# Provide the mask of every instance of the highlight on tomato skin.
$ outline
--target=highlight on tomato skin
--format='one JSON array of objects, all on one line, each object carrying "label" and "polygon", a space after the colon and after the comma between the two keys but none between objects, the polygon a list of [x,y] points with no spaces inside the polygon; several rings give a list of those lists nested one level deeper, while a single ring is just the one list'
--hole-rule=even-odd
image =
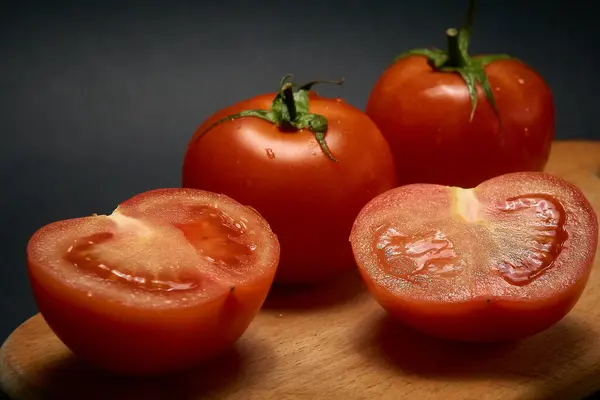
[{"label": "highlight on tomato skin", "polygon": [[350,239],[360,273],[369,291],[378,303],[395,319],[425,334],[454,341],[481,342],[516,340],[531,336],[551,327],[565,317],[578,301],[586,286],[598,243],[598,219],[589,202],[577,187],[560,178],[540,172],[520,172],[492,178],[471,189],[428,184],[414,184],[395,188],[375,198],[364,207],[355,221]]},{"label": "highlight on tomato skin", "polygon": [[97,215],[55,222],[41,228],[32,235],[27,248],[28,270],[31,285],[39,311],[51,328],[70,350],[89,363],[117,374],[132,375],[155,375],[183,370],[207,361],[233,346],[250,324],[263,304],[274,278],[279,258],[279,242],[267,223],[260,214],[226,196],[200,190],[167,188],[154,190],[139,194],[124,202],[111,215]]}]

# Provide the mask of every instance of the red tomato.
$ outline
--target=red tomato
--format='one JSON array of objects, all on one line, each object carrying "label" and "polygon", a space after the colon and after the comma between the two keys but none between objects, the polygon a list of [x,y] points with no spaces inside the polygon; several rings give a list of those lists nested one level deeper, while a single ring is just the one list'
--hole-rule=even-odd
[{"label": "red tomato", "polygon": [[597,245],[598,227],[597,218],[590,204],[579,189],[563,180],[544,173],[524,172],[504,175],[487,181],[471,190],[430,184],[408,185],[391,190],[372,200],[357,217],[351,236],[351,241],[360,272],[374,298],[394,317],[418,330],[434,336],[461,341],[493,341],[523,338],[548,328],[565,316],[578,300],[587,282]]},{"label": "red tomato", "polygon": [[554,109],[551,91],[540,75],[522,62],[504,55],[471,57],[466,53],[466,44],[463,55],[458,48],[460,41],[468,43],[468,30],[449,30],[449,51],[419,49],[410,51],[401,57],[380,76],[369,97],[366,112],[377,125],[390,144],[395,160],[400,184],[429,183],[466,187],[473,187],[487,179],[507,173],[522,171],[542,171],[547,161],[554,132]]},{"label": "red tomato", "polygon": [[[301,87],[293,93],[286,76],[280,93],[261,95],[238,103],[216,113],[201,125],[189,143],[183,166],[183,186],[223,193],[255,208],[268,220],[281,245],[281,258],[276,277],[277,282],[297,284],[312,283],[332,278],[342,271],[356,268],[348,240],[352,224],[360,209],[373,197],[396,186],[395,170],[388,144],[372,121],[362,112],[339,99],[323,98]],[[296,115],[291,121],[265,120],[265,112],[277,113],[281,106],[285,108],[284,114],[293,108]],[[238,115],[245,110],[254,110],[260,115]],[[310,124],[303,124],[311,116],[316,117]]]},{"label": "red tomato", "polygon": [[158,374],[190,367],[216,355],[231,346],[244,332],[263,304],[273,279],[278,262],[279,246],[266,221],[254,211],[225,196],[197,190],[183,189],[159,189],[138,195],[123,203],[110,215],[93,216],[56,222],[43,227],[32,236],[27,248],[30,280],[39,310],[57,336],[76,354],[96,365],[117,373],[128,374]]}]

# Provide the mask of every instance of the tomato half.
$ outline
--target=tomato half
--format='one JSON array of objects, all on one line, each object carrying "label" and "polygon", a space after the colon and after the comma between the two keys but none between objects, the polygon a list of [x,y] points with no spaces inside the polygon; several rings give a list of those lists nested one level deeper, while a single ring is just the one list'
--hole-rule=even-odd
[{"label": "tomato half", "polygon": [[548,159],[555,128],[554,106],[551,90],[541,76],[523,62],[506,55],[490,55],[470,57],[467,52],[470,26],[459,30],[448,29],[448,51],[433,49],[417,49],[408,51],[383,72],[372,89],[365,111],[377,125],[390,144],[395,160],[400,184],[427,183],[465,187],[473,187],[494,176],[521,171],[542,171]]},{"label": "tomato half", "polygon": [[250,324],[264,302],[276,271],[279,252],[278,241],[266,222],[258,213],[225,196],[198,190],[184,189],[159,189],[137,195],[121,204],[111,215],[98,215],[55,222],[41,228],[30,239],[27,250],[30,281],[39,310],[57,336],[76,354],[91,363],[117,373],[142,375],[164,373],[190,367],[216,355],[233,345]]},{"label": "tomato half", "polygon": [[[234,115],[247,110],[257,110],[264,113],[287,106],[278,102],[278,93],[262,95],[243,101],[217,112],[201,125],[189,143],[185,157],[182,174],[183,186],[223,193],[257,209],[267,220],[281,243],[281,259],[275,280],[280,283],[295,284],[313,283],[329,279],[344,271],[356,268],[348,240],[353,221],[360,210],[371,198],[396,186],[395,170],[389,146],[373,122],[361,111],[339,99],[321,97],[311,91],[300,89],[286,94],[291,99],[303,98],[304,104],[289,105],[319,118],[315,122],[327,122],[322,145],[309,126],[299,129],[290,123],[275,123],[256,116],[248,116],[227,120],[227,116]],[[291,83],[284,81],[282,86],[291,88]]]},{"label": "tomato half", "polygon": [[493,341],[523,338],[548,328],[565,316],[576,303],[585,287],[592,265],[598,238],[597,218],[590,204],[579,189],[563,180],[547,174],[535,172],[524,172],[504,175],[487,181],[473,189],[466,189],[429,184],[408,185],[391,190],[372,200],[357,217],[351,236],[351,242],[361,275],[374,298],[394,317],[408,325],[433,336],[462,341]]}]

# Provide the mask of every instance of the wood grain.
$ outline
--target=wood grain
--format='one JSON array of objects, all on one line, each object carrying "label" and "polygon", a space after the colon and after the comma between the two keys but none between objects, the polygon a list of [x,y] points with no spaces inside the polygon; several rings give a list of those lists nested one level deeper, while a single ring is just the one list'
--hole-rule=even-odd
[{"label": "wood grain", "polygon": [[[0,351],[0,381],[5,391],[15,399],[185,399],[418,399],[473,400],[500,399],[577,399],[600,389],[600,255],[584,295],[570,314],[553,328],[519,343],[496,345],[456,345],[428,338],[392,322],[365,291],[357,275],[351,273],[334,285],[307,290],[285,290],[274,288],[262,312],[234,349],[205,367],[180,375],[155,379],[130,379],[111,377],[78,361],[51,332],[41,317],[36,315],[21,326],[8,338]],[[581,187],[600,212],[600,142],[556,142],[547,171],[564,177]]]}]

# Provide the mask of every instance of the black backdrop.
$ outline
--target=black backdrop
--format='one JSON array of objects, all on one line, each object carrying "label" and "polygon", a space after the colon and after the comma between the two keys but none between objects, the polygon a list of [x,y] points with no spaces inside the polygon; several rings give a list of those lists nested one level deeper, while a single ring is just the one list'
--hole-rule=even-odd
[{"label": "black backdrop", "polygon": [[[291,71],[300,80],[346,77],[345,86],[321,89],[322,94],[340,96],[362,109],[375,79],[399,52],[415,47],[444,46],[444,29],[462,22],[467,0],[392,1],[366,0],[244,1],[38,1],[0,1],[0,184],[0,242],[2,258],[0,288],[0,342],[16,326],[36,311],[26,279],[24,247],[33,230],[53,220],[111,211],[118,202],[146,189],[178,185],[181,160],[188,138],[204,118],[221,107],[259,93],[275,90],[282,75]],[[519,0],[481,0],[471,51],[506,52],[525,60],[542,74],[554,91],[557,114],[557,138],[600,139],[597,128],[600,84],[596,78],[598,39],[592,2]]]}]

